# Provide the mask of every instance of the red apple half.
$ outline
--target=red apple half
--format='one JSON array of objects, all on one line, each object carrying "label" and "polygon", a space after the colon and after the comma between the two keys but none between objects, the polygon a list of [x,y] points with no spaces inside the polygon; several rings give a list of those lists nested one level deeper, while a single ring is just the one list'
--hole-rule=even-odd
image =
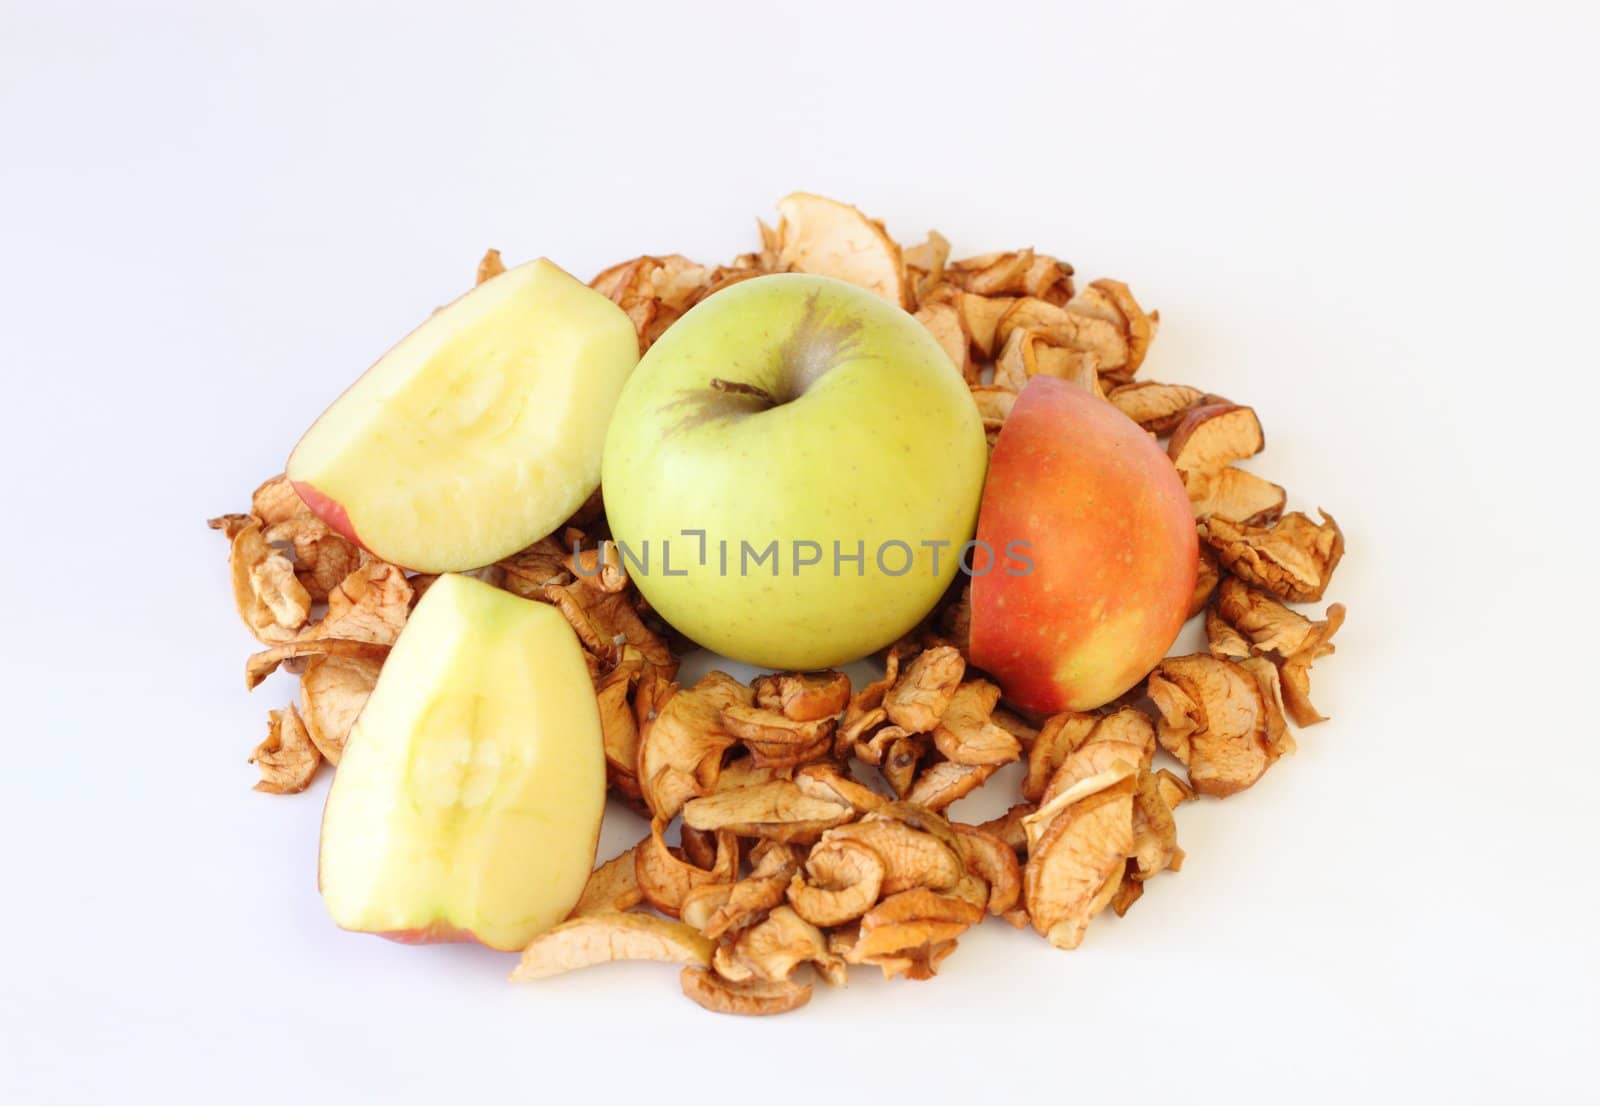
[{"label": "red apple half", "polygon": [[976,538],[995,552],[986,570],[983,555],[977,555],[972,586],[971,660],[999,681],[1009,702],[1038,714],[1093,709],[1131,689],[1166,654],[1185,620],[1196,579],[1198,547],[1188,494],[1167,455],[1145,431],[1111,404],[1061,379],[1038,375],[1023,388],[995,444],[981,504]]}]

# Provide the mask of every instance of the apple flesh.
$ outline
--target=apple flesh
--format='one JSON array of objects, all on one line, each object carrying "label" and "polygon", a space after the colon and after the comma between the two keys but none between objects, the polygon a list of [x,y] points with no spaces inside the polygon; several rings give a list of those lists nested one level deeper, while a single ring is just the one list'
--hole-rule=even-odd
[{"label": "apple flesh", "polygon": [[498,275],[441,309],[386,354],[319,418],[288,459],[287,475],[309,507],[331,527],[384,560],[416,571],[441,572],[480,567],[522,549],[557,528],[598,486],[601,448],[612,408],[639,355],[635,330],[625,314],[610,301],[542,258]]},{"label": "apple flesh", "polygon": [[603,476],[605,506],[613,535],[635,557],[648,552],[649,566],[624,561],[653,609],[694,641],[734,659],[769,668],[812,670],[856,659],[895,641],[928,613],[956,575],[959,549],[972,536],[987,458],[982,425],[965,383],[934,337],[905,311],[860,288],[822,277],[784,273],[741,282],[695,306],[650,348],[619,399],[605,445]]},{"label": "apple flesh", "polygon": [[[992,455],[976,533],[997,551],[996,562],[972,584],[970,653],[973,664],[995,676],[1012,704],[1039,714],[1098,708],[1133,687],[1167,652],[1186,619],[1197,573],[1198,543],[1187,493],[1169,458],[1141,428],[1111,404],[1063,380],[1038,375],[1024,387],[1000,433]],[[1024,542],[1031,572],[1004,552],[1014,542]]]},{"label": "apple flesh", "polygon": [[605,771],[599,715],[580,644],[555,608],[509,594],[466,576],[444,575],[427,590],[398,640],[347,743],[323,816],[318,880],[328,910],[339,926],[408,942],[475,941],[500,950],[516,950],[565,917],[579,898],[592,867],[604,807]]}]

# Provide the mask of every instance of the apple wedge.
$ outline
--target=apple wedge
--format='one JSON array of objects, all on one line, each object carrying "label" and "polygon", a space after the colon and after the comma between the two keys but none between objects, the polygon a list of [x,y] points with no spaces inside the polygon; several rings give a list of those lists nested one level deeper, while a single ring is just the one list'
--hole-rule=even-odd
[{"label": "apple wedge", "polygon": [[500,950],[515,951],[568,915],[589,878],[604,806],[605,772],[599,715],[580,644],[558,611],[463,576],[445,575],[425,593],[385,663],[375,689],[351,732],[329,795],[322,826],[319,883],[328,911],[340,927],[415,943],[474,940]]},{"label": "apple wedge", "polygon": [[301,497],[328,525],[385,561],[423,572],[458,571],[492,563],[549,534],[598,488],[602,446],[613,406],[638,358],[638,335],[621,309],[543,258],[501,273],[437,312],[380,359],[317,420],[289,457],[286,473]]}]

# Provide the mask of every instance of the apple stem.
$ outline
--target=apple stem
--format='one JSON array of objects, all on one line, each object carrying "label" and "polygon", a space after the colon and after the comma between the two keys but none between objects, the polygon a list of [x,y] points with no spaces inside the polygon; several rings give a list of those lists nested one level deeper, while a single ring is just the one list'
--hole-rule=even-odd
[{"label": "apple stem", "polygon": [[721,378],[711,378],[710,385],[713,389],[722,392],[756,397],[760,399],[768,406],[777,406],[777,401],[771,393],[757,386],[743,382],[725,380]]}]

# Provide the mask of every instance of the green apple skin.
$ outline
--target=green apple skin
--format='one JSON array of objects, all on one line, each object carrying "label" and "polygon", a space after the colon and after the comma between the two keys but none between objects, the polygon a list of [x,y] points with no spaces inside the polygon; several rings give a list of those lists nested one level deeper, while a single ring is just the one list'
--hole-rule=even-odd
[{"label": "green apple skin", "polygon": [[[624,387],[609,427],[602,460],[602,489],[613,536],[636,557],[649,550],[648,572],[629,564],[641,592],[661,615],[694,641],[734,659],[765,667],[804,670],[831,666],[869,655],[907,632],[934,607],[958,571],[957,554],[973,535],[987,463],[986,438],[966,384],[934,338],[909,314],[850,284],[819,277],[783,273],[741,282],[697,305],[652,346]],[[818,543],[823,563],[795,570],[793,542]],[[753,559],[773,542],[778,544],[778,571]],[[844,558],[864,550],[864,562],[834,561],[834,542]]]}]

